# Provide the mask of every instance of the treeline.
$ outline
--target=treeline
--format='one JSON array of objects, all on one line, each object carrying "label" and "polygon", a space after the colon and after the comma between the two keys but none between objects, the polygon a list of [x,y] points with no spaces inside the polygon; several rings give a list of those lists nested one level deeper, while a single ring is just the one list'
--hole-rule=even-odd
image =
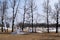
[{"label": "treeline", "polygon": [[[47,25],[46,23],[39,23],[37,24],[33,24],[33,27],[45,27],[46,29]],[[32,24],[24,23],[24,27],[32,27]],[[49,24],[49,27],[56,27],[56,24]],[[23,23],[18,23],[20,24],[16,25],[18,27],[22,27]],[[60,24],[58,24],[58,27],[60,27]]]}]

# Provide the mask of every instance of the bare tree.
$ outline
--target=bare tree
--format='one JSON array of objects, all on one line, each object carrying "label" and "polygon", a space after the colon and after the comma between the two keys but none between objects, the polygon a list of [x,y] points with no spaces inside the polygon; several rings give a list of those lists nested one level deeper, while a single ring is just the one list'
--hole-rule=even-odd
[{"label": "bare tree", "polygon": [[45,0],[47,1],[44,1],[43,5],[44,7],[44,11],[47,15],[46,14],[47,18],[47,27],[48,29],[47,30],[49,34],[49,21],[48,17],[49,19],[49,14],[51,11],[51,6],[49,4],[49,0]]},{"label": "bare tree", "polygon": [[[0,19],[2,19],[2,15],[1,17],[2,13],[1,15],[2,11],[1,13],[2,9],[2,2],[0,0]],[[1,30],[2,32],[2,28],[1,26]],[[2,26],[2,23],[1,24]]]},{"label": "bare tree", "polygon": [[34,32],[33,29],[33,14],[34,16],[33,12],[34,13],[36,9],[35,1],[34,0],[30,0],[31,6],[30,4],[31,10],[31,14],[32,20],[31,18],[32,22],[32,32]]},{"label": "bare tree", "polygon": [[58,33],[58,27],[59,21],[58,23],[59,19],[58,21],[59,17],[59,14],[60,8],[60,0],[57,4],[56,2],[54,6],[55,6],[54,14],[53,15],[53,19],[56,20],[56,33]]},{"label": "bare tree", "polygon": [[26,4],[27,0],[24,0],[24,9],[23,20],[22,31],[23,31],[25,19],[25,15],[27,10],[26,9]]},{"label": "bare tree", "polygon": [[4,15],[6,11],[7,7],[7,1],[5,0],[2,2],[2,28],[1,29],[3,33],[4,21],[3,23],[4,17]]},{"label": "bare tree", "polygon": [[31,7],[32,19],[32,33],[33,31],[33,0],[31,0]]},{"label": "bare tree", "polygon": [[54,4],[55,9],[53,9],[53,13],[52,18],[53,19],[57,22],[55,22],[56,24],[56,33],[58,33],[58,29],[59,25],[58,27],[59,23],[59,19],[60,15],[59,17],[60,9],[60,0],[57,1],[59,2]]},{"label": "bare tree", "polygon": [[58,15],[59,11],[60,10],[57,10],[58,9],[58,5],[54,6],[56,7],[56,11],[57,12],[56,19],[57,17],[56,24],[56,33],[58,33],[58,17],[59,13]]},{"label": "bare tree", "polygon": [[[20,1],[21,0],[19,0],[17,5],[16,4],[16,0],[12,0],[12,2],[9,0],[11,4],[11,6],[13,10],[13,14],[12,25],[12,33],[14,30],[13,31],[14,27],[14,22],[17,14]],[[16,12],[15,10],[15,6],[18,6],[16,8]]]}]

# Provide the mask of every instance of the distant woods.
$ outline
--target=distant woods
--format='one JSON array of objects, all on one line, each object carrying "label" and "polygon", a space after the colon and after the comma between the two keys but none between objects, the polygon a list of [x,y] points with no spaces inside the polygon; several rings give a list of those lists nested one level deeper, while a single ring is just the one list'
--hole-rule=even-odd
[{"label": "distant woods", "polygon": [[[23,1],[22,0],[2,0],[0,1],[0,26],[1,26],[1,31],[3,32],[4,31],[4,27],[6,27],[7,28],[7,31],[9,27],[12,27],[12,33],[14,31],[14,27],[15,25],[20,26],[22,30],[23,31],[24,30],[24,27],[32,27],[32,32],[33,32],[33,28],[35,28],[35,32],[36,32],[36,27],[43,27],[43,26],[47,28],[47,31],[49,33],[49,27],[53,26],[53,27],[56,27],[56,33],[58,33],[58,28],[60,24],[59,24],[59,19],[60,19],[60,0],[58,0],[58,3],[54,3],[53,7],[54,6],[54,9],[51,6],[52,4],[50,4],[50,0],[44,0],[44,2],[42,3],[42,8],[44,9],[42,10],[43,11],[43,14],[45,14],[45,15],[41,15],[41,12],[38,12],[38,10],[39,8],[37,6],[38,6],[36,3],[37,0],[23,0]],[[39,21],[41,21],[41,19],[40,18],[42,18],[44,22],[45,21],[45,23],[39,23]],[[17,22],[19,18],[20,20],[23,20],[21,22]],[[21,17],[21,19],[18,17],[18,15]],[[22,5],[24,6],[21,8]],[[43,19],[44,16],[45,20]],[[23,2],[23,4],[21,4]],[[10,15],[10,17],[8,15]],[[22,15],[20,16],[20,15]],[[41,5],[40,5],[41,6]],[[41,9],[40,9],[41,10]],[[21,12],[22,11],[22,12]],[[20,14],[20,15],[19,15]],[[22,16],[22,17],[21,16]],[[42,16],[42,17],[41,17]]]}]

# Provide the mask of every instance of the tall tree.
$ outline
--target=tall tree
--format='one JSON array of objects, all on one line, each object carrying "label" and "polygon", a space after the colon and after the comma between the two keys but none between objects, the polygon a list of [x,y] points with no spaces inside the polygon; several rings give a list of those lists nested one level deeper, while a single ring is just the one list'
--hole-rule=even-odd
[{"label": "tall tree", "polygon": [[7,7],[7,1],[5,0],[2,2],[2,27],[1,28],[3,33],[4,21],[3,23],[4,17],[4,15],[6,11]]},{"label": "tall tree", "polygon": [[49,14],[51,11],[51,6],[49,5],[50,1],[49,0],[45,0],[47,1],[44,1],[43,6],[44,7],[44,11],[47,15],[46,14],[47,18],[47,27],[48,29],[47,30],[49,34],[49,21],[48,17],[49,19]]},{"label": "tall tree", "polygon": [[57,10],[58,9],[58,5],[54,6],[56,7],[56,12],[57,13],[56,18],[57,18],[56,23],[56,33],[58,33],[58,17],[59,13],[58,15],[59,11],[60,10]]},{"label": "tall tree", "polygon": [[59,14],[60,8],[60,0],[59,1],[59,2],[55,4],[55,10],[54,15],[57,15],[53,17],[57,17],[55,18],[56,22],[56,33],[58,33],[58,27],[59,21],[58,23],[59,19],[58,21],[59,17]]},{"label": "tall tree", "polygon": [[[18,1],[18,5],[16,0],[13,0],[11,1],[9,0],[11,4],[11,6],[13,10],[13,19],[12,19],[12,33],[14,30],[13,30],[14,29],[14,22],[18,11],[18,8],[20,3],[20,0]],[[15,10],[15,7],[16,7],[16,10]],[[17,5],[16,4],[17,4]],[[17,7],[16,6],[17,6]]]},{"label": "tall tree", "polygon": [[32,19],[32,33],[33,31],[33,0],[31,0],[31,7]]},{"label": "tall tree", "polygon": [[31,9],[31,13],[32,21],[32,32],[34,32],[33,29],[33,16],[36,9],[36,5],[34,0],[30,0],[31,6],[30,4]]},{"label": "tall tree", "polygon": [[24,0],[24,9],[23,20],[22,31],[23,31],[25,19],[25,15],[27,10],[26,9],[26,4],[27,0]]},{"label": "tall tree", "polygon": [[[0,19],[2,19],[2,2],[0,0]],[[1,30],[2,32],[2,28],[1,26]],[[2,26],[2,21],[1,24]]]},{"label": "tall tree", "polygon": [[52,17],[56,22],[56,33],[58,33],[58,29],[59,19],[59,15],[60,11],[59,13],[60,9],[60,0],[58,0],[58,3],[55,3],[54,6],[55,10],[54,8]]}]

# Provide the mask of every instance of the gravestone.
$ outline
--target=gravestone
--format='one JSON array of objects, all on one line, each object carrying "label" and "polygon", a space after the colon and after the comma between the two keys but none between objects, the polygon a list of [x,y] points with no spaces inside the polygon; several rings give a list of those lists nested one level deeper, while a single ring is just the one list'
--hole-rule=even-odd
[{"label": "gravestone", "polygon": [[25,31],[24,33],[20,27],[17,27],[13,33],[11,34],[26,34]]}]

